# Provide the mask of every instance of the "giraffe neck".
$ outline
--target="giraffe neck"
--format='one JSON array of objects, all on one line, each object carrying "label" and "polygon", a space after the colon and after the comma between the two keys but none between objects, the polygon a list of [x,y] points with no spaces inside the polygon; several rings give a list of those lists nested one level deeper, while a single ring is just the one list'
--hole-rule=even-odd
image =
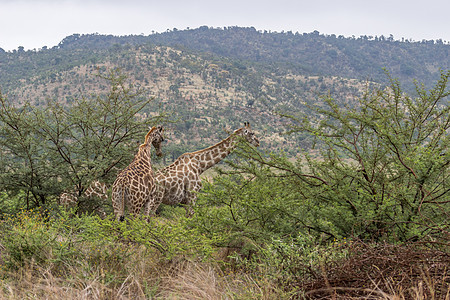
[{"label": "giraffe neck", "polygon": [[156,128],[154,126],[146,135],[144,143],[139,146],[138,152],[135,156],[132,162],[132,163],[136,163],[148,165],[151,165],[151,150],[152,144],[155,138],[155,132]]},{"label": "giraffe neck", "polygon": [[150,147],[151,149],[151,144],[144,144],[142,145],[141,145],[133,161],[145,164],[151,164],[151,154]]},{"label": "giraffe neck", "polygon": [[232,135],[220,142],[208,148],[191,153],[192,154],[191,161],[197,165],[198,173],[200,174],[220,162],[234,150],[236,146],[235,140],[235,136]]}]

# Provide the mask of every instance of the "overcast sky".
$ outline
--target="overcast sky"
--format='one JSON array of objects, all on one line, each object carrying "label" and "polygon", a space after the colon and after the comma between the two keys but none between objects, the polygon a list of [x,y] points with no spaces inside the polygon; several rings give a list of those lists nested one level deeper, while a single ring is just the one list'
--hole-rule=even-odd
[{"label": "overcast sky", "polygon": [[0,0],[0,48],[9,51],[21,46],[27,49],[38,49],[44,46],[52,47],[56,45],[65,37],[74,33],[85,34],[95,33],[120,35],[139,34],[149,35],[153,31],[160,32],[175,28],[179,29],[194,28],[205,25],[212,27],[237,26],[254,27],[259,30],[310,32],[317,30],[321,33],[349,36],[372,35],[394,35],[394,39],[408,38],[416,41],[436,39],[450,40],[450,0],[294,0],[223,0],[217,1],[207,0],[27,0]]}]

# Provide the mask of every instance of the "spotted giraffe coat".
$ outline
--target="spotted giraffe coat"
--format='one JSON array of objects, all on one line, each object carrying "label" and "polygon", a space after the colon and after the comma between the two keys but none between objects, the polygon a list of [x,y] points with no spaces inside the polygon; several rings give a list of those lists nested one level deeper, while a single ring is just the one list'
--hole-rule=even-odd
[{"label": "spotted giraffe coat", "polygon": [[[88,199],[95,197],[104,200],[108,200],[107,185],[104,183],[96,180],[91,183],[85,191],[82,196]],[[75,191],[70,192],[65,192],[60,195],[59,200],[59,204],[65,207],[72,207],[77,205],[79,200],[77,195]],[[106,217],[106,213],[101,206],[96,209],[97,213],[103,217]]]}]

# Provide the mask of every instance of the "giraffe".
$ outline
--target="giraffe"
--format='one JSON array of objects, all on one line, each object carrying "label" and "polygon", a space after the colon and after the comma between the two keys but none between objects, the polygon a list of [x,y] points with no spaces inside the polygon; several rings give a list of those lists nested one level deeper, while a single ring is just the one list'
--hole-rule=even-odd
[{"label": "giraffe", "polygon": [[139,146],[138,152],[131,163],[123,170],[118,175],[113,184],[112,191],[112,203],[116,219],[120,221],[124,220],[125,204],[129,205],[129,210],[133,215],[137,215],[150,196],[154,189],[154,176],[151,164],[151,146],[153,145],[156,150],[156,155],[162,156],[161,144],[164,140],[163,133],[163,129],[160,125],[150,129],[146,136],[143,144]]},{"label": "giraffe", "polygon": [[[85,191],[82,196],[89,199],[93,197],[97,197],[102,200],[108,200],[107,188],[106,184],[97,180],[92,182]],[[71,192],[64,192],[60,195],[59,200],[59,204],[67,208],[77,205],[78,201],[78,197],[75,191]],[[96,210],[101,216],[105,217],[106,215],[105,211],[100,207]]]},{"label": "giraffe", "polygon": [[78,202],[78,198],[75,193],[76,192],[63,192],[59,197],[59,204],[65,207],[76,206],[74,205]]},{"label": "giraffe", "polygon": [[108,199],[107,190],[108,189],[106,184],[97,180],[96,180],[94,181],[93,181],[85,192],[85,197],[89,197],[87,198],[94,197],[94,196],[99,198],[103,200],[107,200]]},{"label": "giraffe", "polygon": [[241,137],[247,142],[256,147],[259,147],[259,141],[255,136],[247,121],[244,126],[234,131],[230,136],[218,143],[210,147],[195,152],[183,154],[170,165],[156,172],[155,177],[155,185],[156,189],[153,202],[146,202],[145,213],[147,216],[154,213],[161,203],[170,205],[185,204],[186,216],[190,216],[194,213],[191,206],[195,204],[196,198],[196,194],[201,188],[201,182],[200,175],[205,171],[221,161],[235,149],[238,138]]}]

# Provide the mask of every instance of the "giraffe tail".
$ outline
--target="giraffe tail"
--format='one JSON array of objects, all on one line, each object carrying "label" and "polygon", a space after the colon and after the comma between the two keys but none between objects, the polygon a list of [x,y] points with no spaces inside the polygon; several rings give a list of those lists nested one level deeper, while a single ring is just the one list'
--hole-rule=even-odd
[{"label": "giraffe tail", "polygon": [[124,187],[122,187],[121,192],[121,200],[120,202],[121,206],[120,211],[120,215],[118,217],[119,221],[121,222],[125,220],[124,213],[125,215],[125,211],[126,195],[126,188]]}]

